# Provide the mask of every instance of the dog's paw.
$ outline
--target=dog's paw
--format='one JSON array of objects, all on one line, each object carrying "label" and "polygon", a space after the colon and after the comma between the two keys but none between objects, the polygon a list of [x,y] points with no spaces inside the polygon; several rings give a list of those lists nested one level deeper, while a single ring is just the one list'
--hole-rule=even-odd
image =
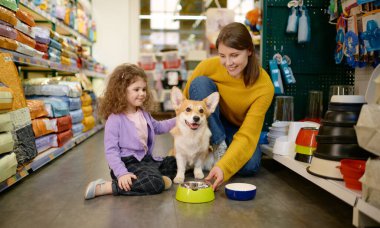
[{"label": "dog's paw", "polygon": [[180,184],[184,182],[184,177],[176,176],[173,181],[175,182],[173,183]]},{"label": "dog's paw", "polygon": [[202,170],[194,170],[194,177],[197,179],[203,179],[204,178],[204,174],[203,174]]}]

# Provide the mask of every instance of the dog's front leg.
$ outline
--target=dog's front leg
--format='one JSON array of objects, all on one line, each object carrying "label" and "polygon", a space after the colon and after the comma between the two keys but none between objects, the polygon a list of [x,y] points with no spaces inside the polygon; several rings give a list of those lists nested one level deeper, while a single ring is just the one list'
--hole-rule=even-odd
[{"label": "dog's front leg", "polygon": [[177,172],[176,177],[174,179],[174,183],[180,184],[184,182],[185,177],[186,165],[186,159],[179,153],[176,154]]},{"label": "dog's front leg", "polygon": [[202,159],[198,158],[195,163],[194,166],[194,177],[197,179],[203,179],[204,177],[204,175],[202,169]]}]

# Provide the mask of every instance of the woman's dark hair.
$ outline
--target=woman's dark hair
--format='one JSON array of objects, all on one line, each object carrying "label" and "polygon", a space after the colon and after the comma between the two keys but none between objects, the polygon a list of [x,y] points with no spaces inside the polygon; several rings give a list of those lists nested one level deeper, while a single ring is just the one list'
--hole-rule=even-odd
[{"label": "woman's dark hair", "polygon": [[249,50],[252,54],[248,58],[248,62],[243,72],[243,79],[246,87],[252,86],[260,75],[260,69],[259,64],[256,57],[253,43],[252,38],[249,32],[246,27],[242,23],[234,22],[229,24],[222,28],[220,32],[216,41],[216,48],[218,49],[219,44],[221,43],[228,47],[233,48],[239,50]]}]

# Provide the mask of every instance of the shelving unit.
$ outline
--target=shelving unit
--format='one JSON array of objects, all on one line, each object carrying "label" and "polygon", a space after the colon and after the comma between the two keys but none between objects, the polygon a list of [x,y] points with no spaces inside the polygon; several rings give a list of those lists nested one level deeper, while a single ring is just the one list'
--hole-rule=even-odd
[{"label": "shelving unit", "polygon": [[34,158],[32,162],[25,166],[20,168],[15,175],[0,183],[0,192],[2,192],[30,174],[35,171],[52,161],[82,142],[96,133],[105,127],[102,125],[98,125],[92,129],[77,136],[73,138],[69,141],[62,147],[58,148],[52,148],[46,151],[41,153],[36,157]]},{"label": "shelving unit", "polygon": [[262,152],[271,158],[285,166],[308,180],[327,191],[348,204],[353,207],[354,215],[353,220],[353,224],[358,227],[362,225],[366,220],[362,216],[364,215],[374,220],[375,222],[380,223],[380,209],[373,206],[364,201],[361,197],[362,196],[360,191],[353,190],[346,188],[343,181],[339,181],[321,178],[310,174],[305,170],[309,165],[308,163],[300,162],[289,156],[279,155],[273,153],[273,149],[267,145],[261,145]]},{"label": "shelving unit", "polygon": [[34,70],[35,71],[54,70],[63,72],[74,73],[82,72],[87,76],[89,77],[104,78],[107,76],[106,75],[102,73],[86,70],[82,70],[77,67],[64,65],[59,63],[39,58],[25,55],[12,51],[0,48],[0,52],[8,53],[12,54],[12,60],[20,65],[24,65],[28,67],[27,70],[30,71]]},{"label": "shelving unit", "polygon": [[48,21],[54,24],[56,28],[55,28],[58,33],[66,35],[73,35],[80,38],[83,45],[88,45],[88,46],[93,44],[93,43],[89,38],[63,23],[62,21],[53,17],[46,12],[40,9],[34,5],[31,1],[25,0],[20,0],[19,3],[19,8],[26,11],[31,14],[34,18],[35,20],[44,21]]},{"label": "shelving unit", "polygon": [[[26,55],[13,51],[0,48],[0,52],[11,54],[8,61],[13,61],[17,65],[19,72],[19,76],[28,77],[28,72],[52,72],[54,76],[58,73],[63,75],[79,73],[80,72],[89,77],[106,78],[105,74],[84,69],[78,68],[75,64],[67,65],[44,59],[38,57],[34,57]],[[60,148],[52,148],[40,154],[36,157],[28,164],[18,168],[17,173],[3,182],[0,182],[0,192],[1,192],[13,185],[35,171],[42,167],[85,140],[103,128],[103,125],[98,125],[88,131],[83,133],[78,136],[71,139]],[[91,47],[93,45],[93,41],[76,30],[65,24],[57,18],[55,18],[48,13],[33,5],[33,2],[26,0],[20,0],[18,6],[21,9],[29,13],[37,23],[47,23],[53,31],[55,31],[62,35],[75,36],[82,46],[87,46]]]}]

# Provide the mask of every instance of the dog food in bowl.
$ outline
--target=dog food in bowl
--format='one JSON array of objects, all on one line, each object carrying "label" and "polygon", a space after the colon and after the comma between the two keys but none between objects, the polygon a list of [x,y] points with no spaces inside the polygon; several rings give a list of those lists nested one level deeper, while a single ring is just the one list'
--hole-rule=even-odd
[{"label": "dog food in bowl", "polygon": [[179,201],[187,203],[203,203],[213,201],[215,198],[214,192],[210,184],[204,183],[206,182],[196,181],[190,181],[182,183],[178,186],[176,194],[176,199]]},{"label": "dog food in bowl", "polygon": [[225,187],[225,193],[228,198],[234,200],[242,201],[251,200],[255,198],[256,192],[256,186],[251,184],[243,183],[230,183],[232,184],[227,184]]}]

